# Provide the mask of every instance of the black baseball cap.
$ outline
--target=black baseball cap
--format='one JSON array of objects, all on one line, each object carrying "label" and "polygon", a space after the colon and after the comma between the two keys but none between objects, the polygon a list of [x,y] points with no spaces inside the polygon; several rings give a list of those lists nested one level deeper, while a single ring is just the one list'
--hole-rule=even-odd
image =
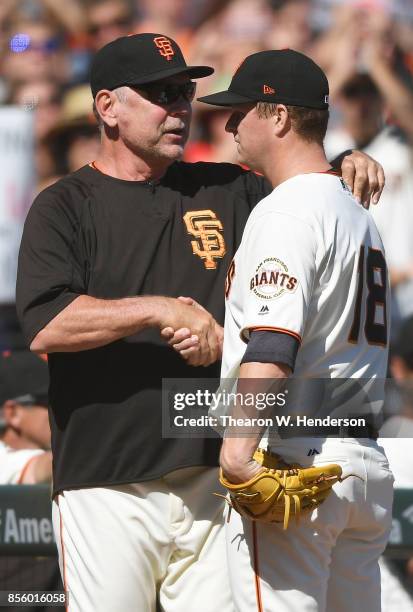
[{"label": "black baseball cap", "polygon": [[41,357],[26,350],[21,351],[0,353],[0,408],[6,400],[14,400],[21,401],[20,403],[28,405],[32,404],[48,406],[48,390],[49,382],[48,365]]},{"label": "black baseball cap", "polygon": [[142,85],[158,81],[165,78],[184,73],[191,78],[200,78],[208,76],[214,72],[214,68],[207,66],[188,66],[179,47],[175,41],[169,37],[161,34],[151,33],[143,33],[118,38],[101,48],[96,54],[92,62],[90,78],[93,99],[99,90],[104,89],[112,90],[125,85]]},{"label": "black baseball cap", "polygon": [[230,106],[245,103],[262,101],[272,103],[279,103],[323,110],[328,108],[329,87],[327,78],[323,71],[313,60],[301,53],[290,49],[282,50],[268,50],[252,54],[244,60],[235,73],[227,90],[198,98],[199,101],[220,106]]}]

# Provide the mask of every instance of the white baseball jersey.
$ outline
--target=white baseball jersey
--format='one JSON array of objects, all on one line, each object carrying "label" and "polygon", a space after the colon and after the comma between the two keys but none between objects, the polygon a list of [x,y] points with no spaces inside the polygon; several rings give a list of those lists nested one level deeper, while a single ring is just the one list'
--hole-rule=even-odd
[{"label": "white baseball jersey", "polygon": [[[380,205],[371,207],[371,212],[383,241],[386,252],[386,260],[390,269],[400,270],[407,269],[413,263],[413,208],[411,204],[413,197],[413,157],[411,147],[400,139],[391,126],[387,126],[362,150],[368,154],[376,160],[383,166],[386,178],[386,184],[380,200]],[[413,278],[392,288],[392,334],[395,335],[395,328],[400,326],[400,321],[413,314]],[[355,142],[341,129],[333,129],[327,131],[325,144],[328,157],[332,159],[341,152],[348,149],[357,148]]]},{"label": "white baseball jersey", "polygon": [[337,176],[327,173],[312,173],[296,176],[284,182],[254,208],[247,222],[241,243],[228,273],[226,292],[227,297],[222,372],[222,377],[237,377],[240,362],[245,352],[250,333],[254,330],[273,330],[293,336],[300,344],[295,366],[294,377],[317,378],[385,378],[387,365],[387,347],[389,328],[389,291],[386,266],[382,242],[370,213],[358,204],[343,181]]},{"label": "white baseball jersey", "polygon": [[37,456],[44,453],[45,451],[38,449],[25,449],[15,450],[0,441],[0,485],[5,484],[20,484],[25,471],[32,459]]},{"label": "white baseball jersey", "polygon": [[[222,377],[236,379],[249,336],[253,330],[274,330],[294,337],[300,343],[293,378],[384,378],[386,374],[389,309],[389,289],[382,243],[371,215],[357,203],[342,180],[333,174],[313,173],[294,177],[281,184],[253,210],[246,225],[242,241],[228,274]],[[336,484],[333,492],[320,507],[284,531],[282,525],[251,522],[233,511],[226,522],[227,553],[230,581],[236,612],[275,610],[279,612],[310,610],[342,612],[355,609],[372,612],[380,609],[380,575],[377,561],[386,544],[391,524],[393,478],[382,450],[371,439],[342,437],[296,437],[278,438],[269,430],[269,447],[289,462],[296,462],[304,466],[339,463],[344,475],[361,475]],[[307,410],[307,401],[301,406]]]}]

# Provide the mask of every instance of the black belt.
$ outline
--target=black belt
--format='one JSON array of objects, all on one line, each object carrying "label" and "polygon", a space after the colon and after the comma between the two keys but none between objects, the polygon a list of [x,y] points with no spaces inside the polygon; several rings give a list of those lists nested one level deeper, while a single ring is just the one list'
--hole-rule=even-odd
[{"label": "black belt", "polygon": [[362,426],[343,426],[319,428],[317,430],[316,436],[319,437],[330,436],[334,437],[347,438],[345,437],[354,438],[366,438],[374,440],[377,440],[378,436],[378,431],[372,424],[366,424]]},{"label": "black belt", "polygon": [[296,427],[292,428],[286,426],[278,427],[278,433],[282,439],[286,439],[294,437],[307,437],[322,438],[326,437],[349,438],[361,438],[377,440],[378,436],[378,430],[372,423],[366,423],[363,425],[358,425],[354,426],[350,425],[332,426],[316,426]]}]

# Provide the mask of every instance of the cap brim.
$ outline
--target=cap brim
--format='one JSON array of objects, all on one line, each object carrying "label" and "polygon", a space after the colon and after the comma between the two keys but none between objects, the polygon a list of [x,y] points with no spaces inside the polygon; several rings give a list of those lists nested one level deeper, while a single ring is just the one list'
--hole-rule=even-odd
[{"label": "cap brim", "polygon": [[185,67],[176,67],[156,72],[139,79],[132,79],[126,84],[133,85],[141,85],[158,81],[170,77],[181,74],[187,74],[189,77],[194,79],[206,77],[214,73],[214,68],[207,66],[189,66]]},{"label": "cap brim", "polygon": [[226,107],[230,107],[234,105],[253,102],[252,100],[244,96],[228,90],[215,93],[210,95],[197,98],[198,101],[213,105]]}]

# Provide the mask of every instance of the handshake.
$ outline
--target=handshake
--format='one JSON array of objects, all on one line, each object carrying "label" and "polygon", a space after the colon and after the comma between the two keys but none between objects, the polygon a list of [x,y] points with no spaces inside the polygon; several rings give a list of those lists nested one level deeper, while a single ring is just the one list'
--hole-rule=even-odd
[{"label": "handshake", "polygon": [[178,299],[166,298],[162,306],[159,323],[162,338],[192,366],[208,366],[221,358],[223,341],[223,329],[208,311],[190,297],[179,297]]}]

